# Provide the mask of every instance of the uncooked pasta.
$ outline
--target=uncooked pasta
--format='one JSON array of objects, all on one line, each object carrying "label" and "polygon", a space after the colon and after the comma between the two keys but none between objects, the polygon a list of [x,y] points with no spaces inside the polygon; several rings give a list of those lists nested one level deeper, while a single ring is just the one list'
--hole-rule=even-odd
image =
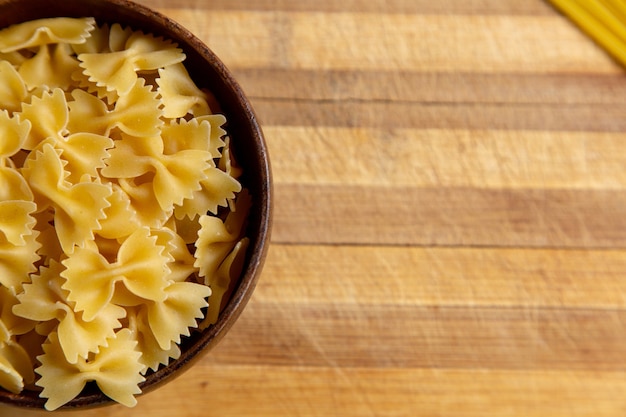
[{"label": "uncooked pasta", "polygon": [[174,42],[117,24],[98,26],[93,18],[53,18],[26,22],[0,30],[0,263],[0,387],[16,394],[24,390],[39,390],[48,410],[55,410],[78,396],[88,382],[94,382],[106,396],[124,405],[133,406],[145,375],[181,356],[180,343],[195,328],[205,328],[217,320],[222,299],[234,278],[239,274],[248,243],[244,231],[252,200],[239,181],[241,170],[233,159],[224,116],[211,107],[210,92],[197,87],[184,66],[185,54]]}]

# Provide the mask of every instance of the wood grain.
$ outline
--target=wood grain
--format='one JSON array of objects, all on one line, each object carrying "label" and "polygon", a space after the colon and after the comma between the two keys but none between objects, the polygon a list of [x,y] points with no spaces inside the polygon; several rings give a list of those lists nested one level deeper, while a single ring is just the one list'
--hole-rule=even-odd
[{"label": "wood grain", "polygon": [[619,73],[621,69],[609,57],[566,21],[556,14],[544,16],[406,14],[398,13],[364,13],[356,10],[351,13],[254,11],[229,11],[219,10],[201,15],[191,9],[167,9],[164,12],[187,27],[207,42],[229,67],[234,69],[264,67],[333,70],[386,70],[390,71],[407,70],[452,72],[450,71],[515,72]]},{"label": "wood grain", "polygon": [[548,5],[541,2],[521,2],[514,0],[450,0],[443,2],[434,2],[427,0],[348,0],[340,2],[332,0],[322,0],[314,2],[302,2],[286,0],[258,0],[252,3],[247,0],[214,0],[210,2],[206,2],[199,0],[151,0],[147,2],[154,7],[162,9],[174,7],[178,9],[240,10],[247,11],[290,11],[313,12],[317,11],[332,12],[365,12],[419,14],[470,14],[491,15],[495,14],[516,15],[552,15],[553,11]]},{"label": "wood grain", "polygon": [[265,127],[269,150],[274,155],[273,168],[277,184],[371,186],[424,188],[435,187],[515,190],[530,189],[618,190],[626,185],[626,153],[623,148],[624,134],[617,132],[572,132],[536,130],[454,129],[402,128],[395,126],[388,128],[283,125]]},{"label": "wood grain", "polygon": [[620,72],[615,74],[537,73],[502,72],[494,73],[470,72],[435,72],[367,70],[354,71],[346,70],[306,70],[274,68],[233,69],[238,80],[255,100],[265,99],[303,101],[357,101],[376,102],[380,101],[440,104],[458,104],[481,103],[562,105],[599,104],[624,104],[626,100],[626,75]]},{"label": "wood grain", "polygon": [[[275,214],[272,244],[263,274],[250,304],[221,344],[184,375],[155,392],[143,396],[134,410],[113,406],[81,413],[87,417],[140,415],[197,417],[202,416],[623,416],[626,405],[626,133],[626,72],[567,20],[542,0],[347,0],[341,1],[231,0],[141,0],[182,23],[203,40],[225,61],[250,97],[267,136],[275,180]],[[14,410],[0,407],[0,416],[13,415]]]},{"label": "wood grain", "polygon": [[[279,304],[318,305],[331,303],[352,308],[407,306],[459,308],[488,307],[509,308],[522,307],[542,309],[595,310],[606,309],[618,311],[626,307],[626,298],[622,297],[626,287],[623,272],[626,268],[626,258],[622,250],[504,248],[438,247],[355,245],[326,245],[274,244],[268,258],[263,283],[257,288],[254,299],[261,305]],[[320,263],[321,259],[333,260]]]}]

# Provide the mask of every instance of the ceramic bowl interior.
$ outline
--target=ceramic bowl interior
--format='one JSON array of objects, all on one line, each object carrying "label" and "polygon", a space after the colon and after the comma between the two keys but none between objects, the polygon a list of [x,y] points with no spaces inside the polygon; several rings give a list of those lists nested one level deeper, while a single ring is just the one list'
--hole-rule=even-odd
[{"label": "ceramic bowl interior", "polygon": [[[244,171],[241,182],[250,192],[253,202],[246,233],[250,240],[244,269],[230,296],[223,305],[223,309],[216,324],[201,332],[195,332],[181,343],[181,357],[155,372],[147,373],[145,382],[140,385],[143,393],[150,391],[183,372],[218,342],[235,322],[252,294],[260,273],[267,251],[271,227],[271,202],[272,186],[270,165],[264,137],[251,105],[230,72],[213,52],[189,31],[167,17],[142,5],[123,0],[0,0],[0,28],[25,21],[50,17],[94,17],[97,23],[119,24],[168,38],[178,43],[187,56],[185,64],[189,73],[199,87],[210,89],[228,120],[226,128],[232,139],[233,152],[237,161]],[[24,390],[19,396],[0,389],[0,402],[19,407],[43,408],[46,399],[39,398],[37,392]],[[69,409],[105,405],[113,402],[96,388],[88,385],[80,395],[62,408]]]}]

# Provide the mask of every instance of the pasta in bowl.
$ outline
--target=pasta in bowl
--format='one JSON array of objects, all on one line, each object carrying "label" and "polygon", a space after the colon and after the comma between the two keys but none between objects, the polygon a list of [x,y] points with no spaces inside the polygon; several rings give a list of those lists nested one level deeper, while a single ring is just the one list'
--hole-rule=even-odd
[{"label": "pasta in bowl", "polygon": [[251,295],[265,259],[271,226],[271,172],[263,135],[249,102],[226,68],[208,48],[185,29],[159,13],[125,0],[10,0],[0,2],[0,246],[0,401],[11,405],[52,410],[118,403],[133,407],[137,395],[152,390],[189,367],[220,340],[236,320]]}]

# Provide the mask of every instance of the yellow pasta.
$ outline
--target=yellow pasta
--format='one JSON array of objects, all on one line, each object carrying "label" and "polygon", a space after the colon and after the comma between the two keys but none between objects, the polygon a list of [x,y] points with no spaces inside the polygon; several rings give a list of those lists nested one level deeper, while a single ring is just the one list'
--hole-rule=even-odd
[{"label": "yellow pasta", "polygon": [[[0,341],[0,382],[4,388],[14,393],[19,393],[24,387],[25,383],[30,383],[34,378],[32,371],[32,363],[25,349],[11,337],[6,337],[6,340]],[[5,329],[1,329],[0,332],[7,336],[9,332]]]},{"label": "yellow pasta", "polygon": [[217,321],[220,310],[222,300],[229,289],[233,276],[239,276],[241,273],[246,252],[249,242],[249,238],[243,238],[235,244],[232,250],[221,263],[215,274],[211,276],[208,283],[212,291],[212,302],[209,307],[205,317],[199,328],[206,328]]},{"label": "yellow pasta", "polygon": [[35,96],[31,97],[30,103],[22,105],[21,110],[18,114],[21,119],[30,121],[31,127],[28,137],[22,147],[27,150],[33,150],[44,140],[51,137],[57,139],[61,139],[66,130],[68,119],[68,109],[64,91],[60,87],[53,90],[44,92],[41,97]]},{"label": "yellow pasta", "polygon": [[181,357],[180,342],[195,329],[203,329],[217,321],[222,301],[240,271],[249,241],[243,235],[252,201],[238,179],[242,172],[232,157],[223,114],[214,114],[209,106],[211,93],[196,86],[184,65],[185,54],[174,42],[116,24],[97,26],[93,18],[47,18],[0,29],[0,183],[0,388],[16,393],[38,386],[49,410],[57,409],[78,396],[88,382],[94,381],[105,395],[124,405],[133,406],[145,375]]},{"label": "yellow pasta", "polygon": [[116,102],[113,110],[108,110],[107,104],[98,98],[82,90],[73,90],[72,95],[73,100],[67,104],[70,111],[68,129],[75,132],[88,132],[108,136],[114,128],[118,128],[129,135],[140,137],[158,135],[163,122],[161,118],[162,114],[161,105],[156,92],[152,91],[151,87],[145,85],[144,79],[137,79],[130,90],[124,97],[120,97]]},{"label": "yellow pasta", "polygon": [[183,282],[195,272],[195,266],[194,268],[195,259],[189,250],[186,243],[180,235],[171,228],[166,226],[152,231],[152,235],[157,237],[156,244],[164,246],[172,259],[168,265],[170,272],[167,279],[171,282]]},{"label": "yellow pasta", "polygon": [[164,301],[166,297],[164,290],[168,284],[169,266],[170,258],[164,247],[156,244],[156,237],[151,236],[148,228],[142,227],[132,234],[120,245],[115,262],[111,263],[102,255],[97,247],[78,248],[66,259],[62,262],[66,269],[60,274],[66,280],[63,288],[69,291],[68,299],[76,304],[75,309],[82,312],[85,319],[90,322],[110,303],[114,295],[116,284],[120,283],[129,291],[135,295],[144,299],[159,302]]},{"label": "yellow pasta", "polygon": [[24,179],[15,168],[8,167],[0,167],[0,289],[2,285],[15,293],[19,291],[23,283],[29,281],[29,274],[35,270],[34,264],[39,258],[37,251],[41,244],[36,240],[38,233],[34,228],[36,221],[33,215],[37,208],[33,194]]},{"label": "yellow pasta", "polygon": [[32,330],[34,326],[34,322],[17,317],[12,314],[11,310],[18,302],[13,293],[5,287],[0,286],[0,384],[11,392],[18,393],[23,389],[25,384],[30,384],[34,381],[33,362],[26,351],[16,340],[16,335],[21,335]]},{"label": "yellow pasta", "polygon": [[4,110],[12,113],[16,111],[20,110],[22,104],[27,96],[27,89],[24,81],[12,63],[6,60],[0,60],[0,83],[0,110]]},{"label": "yellow pasta", "polygon": [[205,283],[210,286],[210,281],[214,278],[219,267],[226,257],[233,249],[236,244],[242,237],[251,204],[251,199],[249,194],[244,190],[239,195],[235,207],[235,211],[230,212],[225,221],[217,217],[206,215],[200,216],[199,222],[201,226],[196,244],[196,252],[195,250],[196,261],[195,266],[199,268],[199,275],[205,278]]},{"label": "yellow pasta", "polygon": [[141,353],[136,348],[137,342],[132,333],[127,327],[118,331],[114,337],[109,339],[106,345],[88,358],[79,358],[76,363],[68,362],[58,340],[58,336],[55,332],[51,333],[43,347],[45,353],[37,358],[41,361],[41,366],[36,370],[41,376],[37,384],[43,387],[42,396],[49,399],[45,406],[51,410],[56,409],[72,399],[81,392],[88,381],[95,381],[99,387],[107,396],[120,403],[131,407],[137,403],[134,395],[141,393],[138,386],[144,379],[140,372],[144,368],[140,361]]},{"label": "yellow pasta", "polygon": [[191,79],[186,69],[182,63],[167,66],[159,70],[159,77],[157,81],[164,107],[164,116],[168,118],[177,118],[184,117],[188,114],[199,116],[210,114],[211,111],[207,101],[207,94],[198,88]]},{"label": "yellow pasta", "polygon": [[140,227],[142,224],[136,210],[132,205],[130,196],[117,184],[112,184],[112,192],[108,199],[109,206],[104,209],[105,218],[100,221],[100,229],[94,231],[95,234],[105,239],[122,239]]},{"label": "yellow pasta", "polygon": [[142,353],[140,361],[143,366],[140,374],[144,375],[150,370],[156,371],[162,365],[167,365],[170,360],[174,360],[179,358],[181,354],[180,348],[176,343],[171,343],[169,349],[162,349],[152,331],[147,316],[147,309],[138,307],[127,307],[129,327],[136,336],[138,344],[138,348]]},{"label": "yellow pasta", "polygon": [[40,322],[54,321],[57,326],[58,338],[66,360],[70,363],[76,363],[79,357],[87,357],[90,352],[98,353],[100,346],[106,345],[108,339],[114,337],[114,330],[121,327],[120,319],[126,316],[125,310],[121,307],[111,304],[107,305],[98,315],[90,320],[86,320],[84,315],[74,309],[72,303],[68,300],[67,293],[62,287],[64,282],[61,276],[64,267],[55,261],[51,261],[50,267],[41,267],[38,275],[32,275],[32,282],[24,286],[24,292],[18,295],[19,302],[12,311],[20,317]]},{"label": "yellow pasta", "polygon": [[75,59],[71,56],[72,51],[68,44],[53,44],[51,45],[43,45],[35,55],[21,64],[18,71],[24,82],[29,89],[33,89],[39,86],[44,86],[47,88],[58,88],[68,89],[72,82],[72,75],[79,67]]},{"label": "yellow pasta", "polygon": [[619,62],[623,65],[626,65],[626,4],[621,0],[548,0],[552,4],[566,15],[578,26],[601,46]]},{"label": "yellow pasta", "polygon": [[0,163],[13,156],[22,149],[30,131],[31,124],[28,120],[22,121],[16,117],[10,117],[7,111],[0,111],[0,138],[3,138],[0,142]]},{"label": "yellow pasta", "polygon": [[2,34],[0,37],[0,52],[4,53],[21,50],[43,45],[52,44],[77,44],[84,43],[89,34],[95,28],[95,18],[88,17],[83,19],[67,18],[51,18],[35,20],[11,26],[2,30]]},{"label": "yellow pasta", "polygon": [[89,133],[79,133],[75,133],[61,139],[48,138],[41,142],[41,146],[49,142],[59,153],[64,163],[64,170],[67,174],[66,180],[72,183],[78,183],[86,175],[90,178],[99,178],[99,169],[106,167],[105,159],[109,157],[108,149],[113,148],[113,141],[110,137]]},{"label": "yellow pasta", "polygon": [[[181,205],[184,200],[192,197],[194,192],[201,188],[200,182],[205,178],[205,170],[214,164],[208,151],[196,149],[184,149],[171,154],[163,153],[164,146],[162,137],[140,139],[122,134],[122,139],[117,141],[115,147],[110,150],[110,156],[107,166],[100,171],[104,177],[111,178],[136,179],[145,176],[150,176],[155,198],[162,210],[169,212],[176,205]],[[133,158],[133,164],[128,164],[129,156]]]},{"label": "yellow pasta", "polygon": [[34,158],[28,161],[22,172],[40,205],[40,209],[51,208],[54,212],[54,223],[61,246],[66,253],[73,253],[75,246],[83,247],[85,242],[93,239],[94,231],[101,227],[99,221],[105,217],[104,210],[109,204],[108,197],[113,193],[110,186],[89,179],[73,184],[66,181],[67,176],[60,153],[51,144],[47,143],[42,146],[42,151],[37,150]]},{"label": "yellow pasta", "polygon": [[137,72],[141,71],[154,70],[181,62],[186,58],[183,52],[171,43],[160,38],[134,31],[125,42],[124,47],[112,52],[90,53],[85,53],[78,55],[81,67],[84,68],[84,73],[90,77],[97,85],[106,86],[108,90],[114,90],[121,96],[127,94],[133,87],[137,79]]}]

